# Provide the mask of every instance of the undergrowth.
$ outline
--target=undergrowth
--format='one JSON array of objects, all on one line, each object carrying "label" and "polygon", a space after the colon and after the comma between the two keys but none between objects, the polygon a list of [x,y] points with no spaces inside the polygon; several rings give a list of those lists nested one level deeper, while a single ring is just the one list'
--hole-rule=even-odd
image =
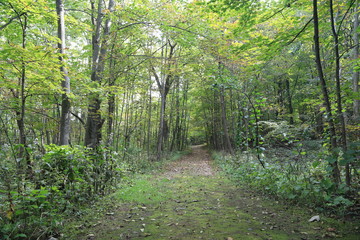
[{"label": "undergrowth", "polygon": [[276,154],[262,154],[262,159],[265,163],[265,169],[260,165],[256,155],[249,152],[238,153],[236,156],[232,156],[217,152],[213,152],[213,157],[224,172],[239,184],[244,184],[265,194],[270,195],[278,199],[282,199],[292,203],[304,205],[315,208],[318,211],[326,211],[340,216],[349,215],[358,215],[358,209],[359,197],[359,186],[356,179],[354,179],[354,184],[351,188],[342,183],[336,187],[332,180],[328,163],[320,158],[314,160],[315,156],[303,150],[297,153],[293,149],[291,154],[281,153],[282,149],[275,149]]},{"label": "undergrowth", "polygon": [[[153,162],[144,154],[128,154],[124,160],[124,156],[102,146],[96,151],[80,146],[67,146],[47,145],[44,153],[30,146],[27,148],[32,165],[30,169],[25,163],[25,159],[15,158],[15,151],[9,147],[3,146],[0,152],[3,164],[0,169],[0,239],[47,239],[51,236],[57,237],[65,219],[71,216],[81,216],[89,204],[93,204],[117,189],[123,184],[128,184],[134,173],[147,172],[159,168],[163,162]],[[181,151],[165,156],[166,161],[178,159],[182,155]]]}]

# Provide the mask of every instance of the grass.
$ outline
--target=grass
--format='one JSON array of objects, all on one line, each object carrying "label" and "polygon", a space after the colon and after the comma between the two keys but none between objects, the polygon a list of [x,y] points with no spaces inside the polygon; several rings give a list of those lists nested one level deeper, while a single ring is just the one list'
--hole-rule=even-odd
[{"label": "grass", "polygon": [[168,200],[171,196],[171,192],[166,190],[165,184],[166,180],[153,183],[151,175],[140,175],[129,185],[123,187],[112,196],[119,201],[126,202],[130,202],[142,204],[158,203],[164,201]]},{"label": "grass", "polygon": [[237,186],[230,180],[223,175],[218,173],[212,176],[190,175],[185,172],[170,176],[160,171],[134,176],[131,185],[125,186],[102,202],[101,207],[90,209],[86,215],[82,216],[81,221],[68,223],[62,239],[87,239],[92,237],[96,239],[142,239],[151,240],[176,239],[183,240],[204,239],[209,240],[214,239],[242,239],[246,240],[269,239],[317,239],[329,236],[335,239],[342,239],[357,240],[360,232],[355,223],[349,222],[345,224],[340,221],[322,216],[321,222],[309,223],[308,219],[316,213],[307,209],[289,206],[267,198],[245,187]]}]

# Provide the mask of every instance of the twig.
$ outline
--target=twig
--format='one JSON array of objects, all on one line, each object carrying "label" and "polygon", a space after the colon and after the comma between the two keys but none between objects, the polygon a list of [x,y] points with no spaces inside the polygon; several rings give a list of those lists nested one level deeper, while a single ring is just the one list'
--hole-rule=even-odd
[{"label": "twig", "polygon": [[313,18],[313,16],[304,26],[295,36],[287,45],[289,45],[294,42],[301,33],[304,32],[308,25],[312,22]]}]

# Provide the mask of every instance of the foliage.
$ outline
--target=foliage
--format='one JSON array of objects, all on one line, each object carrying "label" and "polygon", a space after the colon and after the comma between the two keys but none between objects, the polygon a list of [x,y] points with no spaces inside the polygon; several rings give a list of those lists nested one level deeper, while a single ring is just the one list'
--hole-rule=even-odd
[{"label": "foliage", "polygon": [[[47,145],[45,154],[36,156],[37,161],[32,170],[33,174],[30,177],[26,174],[19,174],[18,169],[4,166],[1,170],[0,189],[2,194],[0,207],[1,211],[1,227],[0,231],[4,239],[21,239],[22,236],[28,239],[36,239],[50,235],[56,235],[57,229],[61,226],[61,222],[64,215],[79,211],[80,205],[85,205],[103,195],[112,191],[119,181],[124,178],[128,168],[126,164],[122,163],[104,148],[95,153],[83,147],[78,146],[72,147],[67,146]],[[4,150],[0,153],[6,157],[9,153]],[[35,153],[31,156],[35,157]]]},{"label": "foliage", "polygon": [[310,161],[314,156],[319,158],[327,156],[324,154],[316,156],[317,150],[304,149],[300,143],[299,151],[288,152],[284,149],[277,148],[273,150],[275,154],[266,151],[266,168],[262,168],[253,154],[249,153],[239,153],[235,156],[224,155],[220,153],[214,153],[213,156],[216,160],[217,164],[233,179],[239,184],[244,184],[265,194],[298,204],[306,205],[315,208],[319,211],[326,210],[342,215],[351,213],[353,204],[358,204],[359,199],[355,197],[360,189],[350,188],[343,184],[336,187],[331,178],[331,172],[325,159],[314,162]]},{"label": "foliage", "polygon": [[[345,189],[340,183],[336,192],[333,185],[345,179],[349,189],[358,188],[359,156],[359,98],[358,51],[357,0],[337,1],[333,5],[334,14],[329,13],[329,1],[319,1],[318,7],[322,63],[329,97],[329,109],[324,106],[313,52],[314,40],[313,1],[299,0],[259,1],[207,0],[185,1],[143,1],[93,0],[64,1],[67,54],[58,54],[57,19],[54,1],[40,0],[3,0],[0,4],[0,127],[1,195],[0,215],[5,227],[1,231],[12,238],[36,236],[29,229],[35,229],[40,235],[57,228],[61,214],[70,212],[89,200],[109,193],[128,172],[146,171],[161,166],[162,160],[192,144],[205,142],[213,149],[233,152],[241,150],[253,153],[261,164],[266,163],[265,169],[259,169],[252,160],[239,163],[232,159],[227,165],[240,171],[256,184],[284,198],[303,201],[308,197],[316,202],[326,201],[330,207],[351,205],[341,191]],[[68,96],[71,110],[69,137],[72,147],[60,146],[61,120],[64,90],[62,84],[62,67],[67,68],[71,83],[71,92]],[[267,160],[278,155],[267,156],[273,147],[291,152],[280,163]],[[329,172],[338,168],[340,176],[330,180]],[[93,149],[84,148],[94,139]],[[334,55],[334,48],[339,48],[340,57]],[[333,34],[332,21],[338,36]],[[310,148],[320,154],[310,154]],[[266,186],[273,180],[275,186]],[[334,43],[335,37],[339,39],[339,44]],[[335,127],[328,128],[333,120]],[[59,57],[67,61],[60,62]]]},{"label": "foliage", "polygon": [[260,121],[259,123],[260,133],[263,137],[264,142],[266,145],[275,147],[278,146],[287,146],[291,147],[295,143],[301,140],[314,139],[315,137],[314,129],[313,129],[305,124],[298,126],[294,126],[289,124],[285,121],[276,122],[274,121]]}]

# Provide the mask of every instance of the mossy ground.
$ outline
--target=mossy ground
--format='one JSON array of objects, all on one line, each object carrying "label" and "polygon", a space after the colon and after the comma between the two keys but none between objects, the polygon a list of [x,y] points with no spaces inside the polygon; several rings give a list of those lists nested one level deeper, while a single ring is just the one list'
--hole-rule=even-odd
[{"label": "mossy ground", "polygon": [[151,175],[143,175],[134,180],[133,185],[122,189],[113,195],[104,203],[107,207],[100,211],[94,210],[77,223],[68,224],[63,235],[63,239],[150,239],[156,240],[167,239],[212,239],[216,240],[221,239],[272,239],[276,240],[287,239],[359,239],[360,233],[356,222],[344,222],[322,216],[320,222],[308,222],[309,218],[317,214],[310,210],[286,205],[257,194],[250,190],[236,186],[230,181],[212,168],[210,158],[206,150],[199,148],[194,148],[192,153],[169,165],[164,172]]}]

